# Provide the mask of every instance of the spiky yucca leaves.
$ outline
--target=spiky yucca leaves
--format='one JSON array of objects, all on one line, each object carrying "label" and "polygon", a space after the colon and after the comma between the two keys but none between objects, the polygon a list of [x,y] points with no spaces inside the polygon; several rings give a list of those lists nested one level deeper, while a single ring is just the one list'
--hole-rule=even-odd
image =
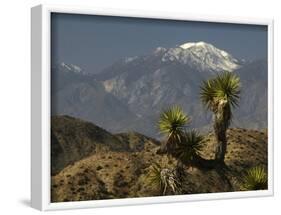
[{"label": "spiky yucca leaves", "polygon": [[214,78],[210,79],[206,81],[203,81],[203,85],[201,87],[201,99],[204,105],[209,109],[213,111],[217,111],[216,110],[214,103],[216,103],[216,100],[220,100],[223,99],[227,100],[230,105],[234,107],[238,106],[240,91],[240,78],[236,75],[234,73],[228,72],[224,72],[220,74],[219,74]]},{"label": "spiky yucca leaves", "polygon": [[244,190],[248,191],[253,190],[262,190],[267,189],[268,184],[267,183],[267,174],[264,168],[259,166],[252,168],[249,170],[247,172],[242,181],[241,189]]},{"label": "spiky yucca leaves", "polygon": [[217,142],[216,150],[215,159],[220,162],[224,162],[227,144],[226,136],[226,132],[231,122],[232,118],[232,108],[237,107],[239,99],[240,91],[240,78],[233,73],[229,72],[224,72],[219,74],[214,78],[203,82],[201,89],[200,97],[204,105],[210,110],[214,113],[214,130]]},{"label": "spiky yucca leaves", "polygon": [[156,188],[160,189],[161,190],[162,190],[163,184],[162,185],[161,174],[161,166],[158,164],[156,163],[152,165],[152,168],[149,175],[148,176],[148,180],[149,184]]},{"label": "spiky yucca leaves", "polygon": [[158,126],[161,133],[167,136],[167,141],[163,143],[161,148],[163,152],[167,152],[168,154],[172,154],[174,149],[175,149],[180,141],[182,135],[183,135],[186,125],[190,122],[190,118],[185,114],[181,107],[177,106],[173,106],[164,111],[160,114],[160,119],[158,123]]},{"label": "spiky yucca leaves", "polygon": [[174,194],[179,194],[181,189],[180,187],[180,183],[177,177],[176,172],[177,171],[165,168],[160,168],[162,167],[158,164],[156,162],[153,166],[152,164],[152,169],[148,177],[149,183],[151,185],[160,190],[161,194],[164,196],[169,188]]},{"label": "spiky yucca leaves", "polygon": [[181,142],[176,150],[176,157],[186,164],[191,164],[192,160],[193,161],[200,156],[200,153],[204,145],[203,142],[203,136],[201,136],[196,130],[192,130],[187,132],[186,132],[182,135]]}]

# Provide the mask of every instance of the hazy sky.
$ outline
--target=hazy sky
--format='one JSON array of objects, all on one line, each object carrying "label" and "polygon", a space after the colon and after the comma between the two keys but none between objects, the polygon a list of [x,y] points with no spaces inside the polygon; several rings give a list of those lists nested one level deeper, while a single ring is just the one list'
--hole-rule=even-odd
[{"label": "hazy sky", "polygon": [[103,16],[64,14],[56,13],[52,15],[52,62],[60,62],[71,63],[79,66],[86,71],[96,73],[120,58],[146,54],[152,52],[155,48],[160,46],[168,48],[188,42],[204,41],[210,43],[219,48],[225,50],[230,53],[235,57],[241,59],[251,60],[259,58],[263,58],[267,56],[267,26],[247,25],[227,24],[179,21],[132,18],[127,18]]}]

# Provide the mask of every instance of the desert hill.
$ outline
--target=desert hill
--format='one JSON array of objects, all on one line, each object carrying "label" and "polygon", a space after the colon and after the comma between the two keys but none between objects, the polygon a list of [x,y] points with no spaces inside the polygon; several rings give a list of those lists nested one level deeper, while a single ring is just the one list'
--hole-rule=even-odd
[{"label": "desert hill", "polygon": [[107,149],[111,151],[129,151],[142,150],[144,143],[148,141],[152,141],[156,144],[161,144],[157,141],[135,132],[130,132],[126,134],[122,134],[122,133],[114,135],[105,130],[104,129],[93,124],[82,120],[65,115],[66,116],[53,116],[51,120],[51,137],[52,141],[51,148],[52,175],[56,174],[61,170],[68,165],[72,163],[88,156],[94,154],[101,149]]},{"label": "desert hill", "polygon": [[[159,142],[155,140],[135,132],[118,134],[114,135],[90,123],[65,116],[61,117],[52,118],[53,133],[57,140],[52,142],[52,149],[56,146],[56,157],[52,158],[52,163],[65,159],[63,163],[66,167],[52,177],[52,187],[51,196],[52,202],[92,200],[114,198],[157,196],[162,195],[161,191],[149,183],[148,176],[152,170],[152,166],[157,163],[163,168],[173,168],[176,163],[175,159],[157,153],[159,146]],[[267,166],[267,132],[263,131],[249,130],[237,128],[232,128],[227,131],[228,144],[228,148],[225,161],[227,168],[223,170],[219,169],[201,169],[194,167],[184,166],[185,177],[182,186],[182,194],[217,192],[228,192],[241,190],[239,184],[243,176],[248,169],[255,166]],[[214,138],[213,133],[205,134],[204,141],[205,146],[201,156],[206,159],[212,159],[214,155]],[[166,195],[171,195],[172,191],[168,191]],[[63,126],[57,122],[64,121]],[[75,124],[75,131],[72,129]],[[88,153],[85,152],[89,149]]]}]

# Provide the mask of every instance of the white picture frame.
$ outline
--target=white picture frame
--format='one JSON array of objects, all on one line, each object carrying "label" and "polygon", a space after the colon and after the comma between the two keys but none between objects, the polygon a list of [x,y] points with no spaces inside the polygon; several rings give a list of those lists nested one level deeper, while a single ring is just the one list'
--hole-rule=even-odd
[{"label": "white picture frame", "polygon": [[[31,138],[32,144],[31,173],[31,206],[39,210],[52,210],[82,208],[88,208],[114,206],[180,202],[197,201],[252,197],[269,196],[273,196],[273,111],[273,19],[259,19],[235,17],[209,16],[199,16],[176,13],[166,13],[154,11],[147,11],[94,8],[48,5],[39,5],[31,9],[31,23],[32,27],[31,36],[32,47],[31,45],[32,57],[31,67],[32,79],[32,102],[31,106],[32,120],[32,133]],[[265,25],[268,26],[268,179],[268,190],[239,192],[219,193],[197,194],[174,196],[117,199],[107,200],[98,200],[74,202],[51,203],[50,198],[50,16],[52,12],[63,13],[98,15],[129,17],[154,18],[161,19],[181,20],[226,23],[249,24]]]}]

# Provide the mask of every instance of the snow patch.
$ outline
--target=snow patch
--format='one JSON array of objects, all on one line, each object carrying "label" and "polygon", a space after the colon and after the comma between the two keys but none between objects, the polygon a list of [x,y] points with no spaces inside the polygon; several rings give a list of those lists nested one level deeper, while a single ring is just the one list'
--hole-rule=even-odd
[{"label": "snow patch", "polygon": [[133,61],[139,57],[135,56],[133,57],[126,57],[124,61],[126,62],[124,63],[129,63]]},{"label": "snow patch", "polygon": [[187,49],[196,45],[196,43],[193,43],[189,42],[191,43],[186,43],[179,46],[180,47],[183,49]]},{"label": "snow patch", "polygon": [[59,65],[62,67],[66,69],[67,71],[65,72],[83,73],[83,71],[79,66],[72,64],[67,64],[64,62],[63,62]]},{"label": "snow patch", "polygon": [[167,49],[163,47],[157,47],[154,51],[153,53],[157,55],[158,54],[159,54],[163,53],[167,51]]},{"label": "snow patch", "polygon": [[185,43],[179,46],[180,47],[183,49],[188,49],[192,47],[197,46],[197,47],[200,46],[204,46],[208,44],[202,41],[199,42],[191,42]]}]

